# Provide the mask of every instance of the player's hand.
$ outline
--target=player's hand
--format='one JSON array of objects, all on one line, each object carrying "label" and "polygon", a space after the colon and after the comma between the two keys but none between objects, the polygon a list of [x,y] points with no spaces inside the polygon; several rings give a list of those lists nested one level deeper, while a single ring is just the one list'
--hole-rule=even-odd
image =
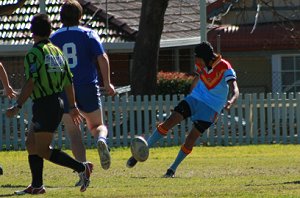
[{"label": "player's hand", "polygon": [[17,92],[12,89],[12,87],[7,87],[9,88],[4,89],[4,95],[6,95],[9,99],[16,98],[18,94]]},{"label": "player's hand", "polygon": [[109,85],[105,86],[106,93],[110,96],[114,96],[116,93],[116,91],[113,85],[111,84],[107,84]]},{"label": "player's hand", "polygon": [[6,111],[6,116],[10,118],[11,118],[16,115],[18,114],[19,110],[19,108],[15,106],[13,106],[9,107]]},{"label": "player's hand", "polygon": [[73,108],[69,110],[69,114],[71,117],[75,125],[78,125],[76,126],[81,125],[79,124],[83,121],[83,117],[80,112],[78,108],[76,107],[77,108]]},{"label": "player's hand", "polygon": [[229,111],[232,105],[232,102],[231,101],[227,101],[227,102],[224,107],[225,110]]}]

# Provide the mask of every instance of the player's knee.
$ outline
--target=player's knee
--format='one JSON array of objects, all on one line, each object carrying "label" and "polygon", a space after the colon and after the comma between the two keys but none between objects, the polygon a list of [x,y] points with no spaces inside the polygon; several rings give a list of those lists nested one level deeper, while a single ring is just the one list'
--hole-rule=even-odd
[{"label": "player's knee", "polygon": [[108,130],[106,126],[104,125],[100,125],[98,126],[94,126],[89,129],[94,137],[100,136],[98,135],[100,134],[106,136],[108,135]]},{"label": "player's knee", "polygon": [[106,131],[107,133],[107,127],[104,125],[100,125],[97,127],[100,132],[104,131],[105,132]]},{"label": "player's knee", "polygon": [[31,154],[35,152],[35,146],[34,141],[33,141],[29,139],[28,138],[25,142],[26,150],[27,150],[29,154]]},{"label": "player's knee", "polygon": [[200,134],[204,133],[212,124],[213,123],[209,122],[197,120],[198,121],[194,121],[194,127],[198,130]]},{"label": "player's knee", "polygon": [[37,155],[41,157],[42,158],[50,160],[48,159],[50,159],[51,151],[49,147],[41,147],[37,148]]},{"label": "player's knee", "polygon": [[191,112],[190,108],[188,104],[185,100],[181,101],[174,109],[174,111],[180,114],[184,119],[190,116],[191,116]]}]

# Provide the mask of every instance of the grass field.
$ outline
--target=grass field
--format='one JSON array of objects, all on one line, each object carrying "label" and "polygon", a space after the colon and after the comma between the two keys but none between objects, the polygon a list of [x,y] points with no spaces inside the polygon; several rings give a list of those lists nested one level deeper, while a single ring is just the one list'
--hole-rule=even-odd
[{"label": "grass field", "polygon": [[[95,168],[91,178],[91,183],[86,192],[82,193],[77,188],[73,186],[77,180],[77,175],[70,170],[66,168],[58,166],[46,161],[44,165],[44,183],[47,193],[38,197],[117,197],[214,197],[300,197],[300,146],[296,145],[262,145],[260,146],[209,147],[195,147],[191,155],[187,157],[178,169],[176,173],[176,178],[160,178],[164,173],[177,154],[179,147],[159,148],[150,149],[150,156],[147,162],[137,164],[133,169],[126,168],[125,163],[130,154],[130,148],[122,148],[112,149],[111,153],[112,157],[112,165],[110,169],[106,171],[101,169],[96,149],[87,150],[87,155],[90,161],[94,162]],[[4,175],[0,176],[0,197],[7,197],[14,196],[13,191],[25,188],[31,181],[30,173],[27,160],[27,154],[25,151],[11,152],[2,151],[0,154],[0,163],[4,169]],[[21,197],[33,197],[28,194]],[[65,151],[70,154],[69,150]]]}]

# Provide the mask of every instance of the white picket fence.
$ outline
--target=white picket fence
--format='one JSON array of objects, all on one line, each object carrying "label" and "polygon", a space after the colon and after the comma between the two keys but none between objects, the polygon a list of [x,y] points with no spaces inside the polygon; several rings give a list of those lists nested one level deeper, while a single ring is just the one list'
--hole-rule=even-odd
[{"label": "white picket fence", "polygon": [[[197,145],[235,145],[258,144],[269,144],[273,143],[292,144],[300,143],[300,108],[300,93],[292,94],[279,93],[273,94],[247,94],[241,95],[234,107],[228,112],[222,112],[216,124],[209,128],[197,142]],[[123,95],[125,96],[105,97],[102,98],[104,110],[104,118],[109,130],[109,138],[108,142],[110,147],[129,146],[132,137],[136,135],[141,135],[147,138],[155,128],[157,124],[167,118],[172,110],[184,96],[179,96],[175,95],[171,96],[131,96]],[[25,150],[25,136],[28,123],[32,116],[31,107],[31,100],[26,103],[16,118],[8,119],[5,115],[5,109],[14,101],[10,101],[6,98],[0,98],[0,103],[2,111],[2,119],[0,119],[0,150]],[[192,122],[189,119],[182,122],[171,130],[165,138],[158,142],[157,146],[164,146],[179,145],[183,143],[185,138],[192,126]],[[53,141],[53,146],[60,148],[70,148],[70,143],[68,138],[64,132],[64,127],[60,125]],[[82,134],[87,148],[95,148],[95,141],[82,123]]]}]

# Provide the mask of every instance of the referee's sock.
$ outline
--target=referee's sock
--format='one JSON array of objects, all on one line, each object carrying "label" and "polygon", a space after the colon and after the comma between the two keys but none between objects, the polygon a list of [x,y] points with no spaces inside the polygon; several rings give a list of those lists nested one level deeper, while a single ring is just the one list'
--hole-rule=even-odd
[{"label": "referee's sock", "polygon": [[32,180],[31,185],[33,188],[40,188],[43,184],[43,166],[44,162],[43,158],[42,158],[37,155],[28,155],[28,160],[32,176]]},{"label": "referee's sock", "polygon": [[73,169],[74,170],[79,173],[84,171],[85,169],[85,167],[82,162],[80,162],[74,159],[66,153],[60,150],[56,149],[51,149],[52,151],[49,161],[50,161],[56,164]]}]

